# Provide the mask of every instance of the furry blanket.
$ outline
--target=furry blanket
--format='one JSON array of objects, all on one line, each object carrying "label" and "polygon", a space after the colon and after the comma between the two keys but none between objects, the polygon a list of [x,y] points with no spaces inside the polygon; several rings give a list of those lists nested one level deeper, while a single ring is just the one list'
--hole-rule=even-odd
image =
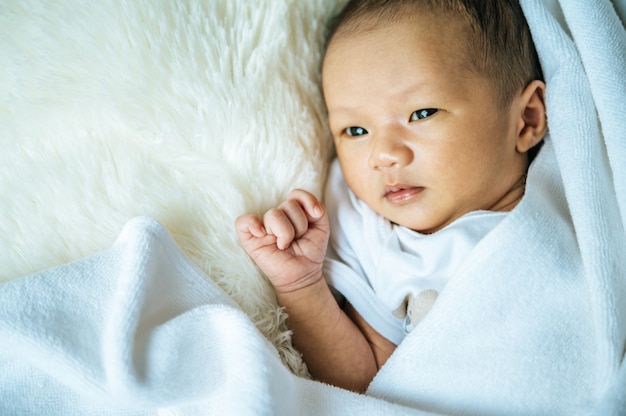
[{"label": "furry blanket", "polygon": [[626,33],[610,1],[560,3],[567,26],[564,30],[539,0],[522,0],[546,75],[550,136],[530,171],[525,199],[478,247],[440,296],[429,316],[401,344],[363,397],[301,378],[307,371],[292,347],[271,290],[236,242],[232,221],[244,211],[264,212],[296,185],[320,193],[331,152],[319,89],[319,62],[325,21],[340,5],[330,0],[249,3],[245,1],[89,2],[82,0],[53,1],[5,1],[0,8],[0,167],[0,276],[6,283],[0,285],[0,409],[3,414],[243,414],[515,414],[575,414],[620,415],[626,413],[626,231],[626,124],[621,110],[626,106]]},{"label": "furry blanket", "polygon": [[131,1],[95,2],[84,0],[8,0],[0,5],[0,194],[0,281],[5,281],[87,256],[109,247],[127,221],[138,215],[152,216],[164,225],[190,258],[235,299],[298,374],[306,374],[298,354],[294,352],[271,289],[239,245],[233,229],[234,219],[243,212],[262,212],[280,202],[293,187],[300,187],[321,195],[326,167],[332,152],[319,85],[319,67],[326,20],[341,4],[333,0],[247,2],[226,0]]}]

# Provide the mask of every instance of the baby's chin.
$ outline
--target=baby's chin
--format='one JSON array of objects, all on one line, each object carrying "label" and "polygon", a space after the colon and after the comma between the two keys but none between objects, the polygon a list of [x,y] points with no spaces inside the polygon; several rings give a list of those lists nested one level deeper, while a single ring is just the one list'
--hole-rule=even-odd
[{"label": "baby's chin", "polygon": [[410,229],[421,234],[432,234],[441,230],[456,220],[460,215],[448,219],[424,218],[420,220],[414,217],[409,220],[397,217],[395,218],[387,218],[392,224]]}]

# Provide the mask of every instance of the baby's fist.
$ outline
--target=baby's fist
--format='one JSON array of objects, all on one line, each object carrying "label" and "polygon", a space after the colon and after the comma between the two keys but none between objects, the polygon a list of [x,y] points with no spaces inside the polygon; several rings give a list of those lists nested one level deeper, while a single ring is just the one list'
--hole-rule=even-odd
[{"label": "baby's fist", "polygon": [[266,212],[262,220],[250,214],[239,217],[236,221],[237,232],[245,250],[269,278],[277,291],[292,291],[313,283],[321,278],[321,269],[323,264],[329,232],[328,218],[322,205],[312,193],[297,189],[290,192],[286,200],[277,207]]}]

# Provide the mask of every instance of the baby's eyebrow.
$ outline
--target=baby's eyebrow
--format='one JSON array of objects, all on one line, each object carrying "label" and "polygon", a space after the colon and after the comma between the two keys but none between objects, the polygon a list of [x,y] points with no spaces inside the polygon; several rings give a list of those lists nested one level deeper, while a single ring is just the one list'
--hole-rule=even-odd
[{"label": "baby's eyebrow", "polygon": [[339,106],[335,107],[327,108],[328,114],[328,120],[330,125],[346,124],[350,124],[353,120],[361,118],[359,116],[358,108],[353,108],[345,106]]},{"label": "baby's eyebrow", "polygon": [[356,111],[358,107],[354,107],[345,105],[337,105],[339,106],[328,107],[328,111],[330,112],[337,113],[354,114]]},{"label": "baby's eyebrow", "polygon": [[411,95],[416,93],[424,89],[424,88],[428,83],[423,80],[421,80],[411,84],[407,85],[404,89],[398,92],[398,95]]}]

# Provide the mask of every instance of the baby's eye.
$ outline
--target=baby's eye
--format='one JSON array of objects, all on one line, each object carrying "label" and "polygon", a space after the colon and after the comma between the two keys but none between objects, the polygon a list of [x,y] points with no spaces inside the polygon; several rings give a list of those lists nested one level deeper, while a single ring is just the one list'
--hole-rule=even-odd
[{"label": "baby's eye", "polygon": [[345,129],[344,131],[347,136],[354,137],[364,135],[368,133],[367,130],[361,127],[356,126],[352,126]]},{"label": "baby's eye", "polygon": [[415,121],[424,119],[429,117],[433,115],[438,112],[438,109],[432,108],[428,108],[426,109],[421,109],[416,111],[412,113],[410,117],[410,121]]}]

